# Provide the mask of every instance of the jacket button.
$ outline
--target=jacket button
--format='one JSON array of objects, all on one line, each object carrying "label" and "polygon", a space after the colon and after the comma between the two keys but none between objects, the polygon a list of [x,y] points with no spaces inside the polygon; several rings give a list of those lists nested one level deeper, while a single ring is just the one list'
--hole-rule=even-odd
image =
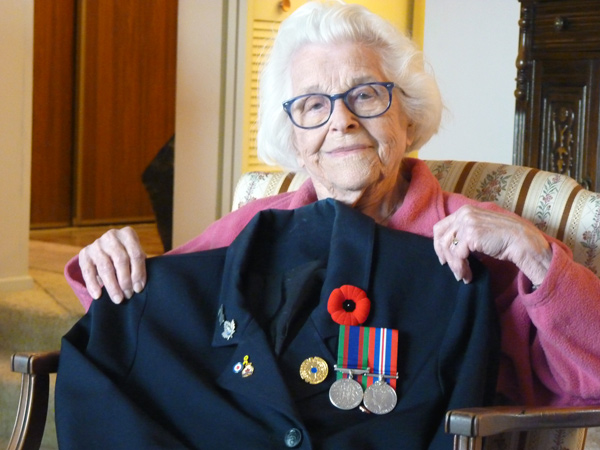
[{"label": "jacket button", "polygon": [[302,435],[300,430],[296,428],[292,428],[286,432],[284,439],[285,445],[289,448],[294,448],[299,446],[302,439]]}]

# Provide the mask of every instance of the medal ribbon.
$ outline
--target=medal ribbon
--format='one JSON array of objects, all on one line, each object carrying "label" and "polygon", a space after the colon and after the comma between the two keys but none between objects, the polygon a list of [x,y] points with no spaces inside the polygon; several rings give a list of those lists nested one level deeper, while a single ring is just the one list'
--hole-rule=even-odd
[{"label": "medal ribbon", "polygon": [[[354,369],[365,369],[370,368],[372,373],[376,375],[390,375],[395,376],[397,372],[398,340],[398,330],[383,328],[351,326],[347,325],[340,325],[339,333],[337,366],[341,368]],[[365,388],[377,381],[379,377],[365,376],[355,376],[356,380]],[[389,378],[389,383],[392,388],[396,389],[396,378]],[[349,376],[338,371],[337,379]]]}]

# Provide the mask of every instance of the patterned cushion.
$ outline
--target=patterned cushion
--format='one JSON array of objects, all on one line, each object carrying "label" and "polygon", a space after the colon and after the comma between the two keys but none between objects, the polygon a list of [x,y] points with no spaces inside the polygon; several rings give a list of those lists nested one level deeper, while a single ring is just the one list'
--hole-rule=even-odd
[{"label": "patterned cushion", "polygon": [[306,175],[300,173],[296,174],[288,172],[249,172],[242,175],[239,180],[235,189],[232,210],[236,210],[247,203],[256,199],[276,195],[285,192],[289,192],[297,190],[306,179]]},{"label": "patterned cushion", "polygon": [[570,177],[526,167],[482,162],[442,161],[427,161],[428,166],[439,181],[444,190],[459,193],[479,201],[490,201],[518,214],[534,223],[540,230],[564,242],[573,250],[575,260],[592,270],[596,275],[600,276],[600,195],[584,189]]},{"label": "patterned cushion", "polygon": [[[483,162],[443,161],[425,161],[445,191],[456,192],[479,201],[490,201],[518,214],[534,223],[540,230],[566,243],[573,251],[575,260],[587,267],[600,277],[600,194],[585,190],[574,180],[566,176],[526,167]],[[240,178],[234,194],[233,209],[237,208],[251,200],[284,192],[297,190],[307,177],[304,173],[295,174],[280,172],[251,172],[245,174]]]}]

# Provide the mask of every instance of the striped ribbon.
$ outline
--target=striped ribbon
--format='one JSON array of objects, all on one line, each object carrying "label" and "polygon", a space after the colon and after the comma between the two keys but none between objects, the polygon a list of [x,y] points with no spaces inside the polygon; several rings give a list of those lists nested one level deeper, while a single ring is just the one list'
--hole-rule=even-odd
[{"label": "striped ribbon", "polygon": [[[372,373],[379,375],[397,375],[398,339],[398,330],[382,328],[340,325],[339,334],[337,368],[362,369],[370,368]],[[354,377],[365,389],[379,379],[376,377],[360,376]],[[396,378],[390,378],[389,383],[395,390],[396,386]],[[349,376],[338,371],[336,375],[338,379]]]}]

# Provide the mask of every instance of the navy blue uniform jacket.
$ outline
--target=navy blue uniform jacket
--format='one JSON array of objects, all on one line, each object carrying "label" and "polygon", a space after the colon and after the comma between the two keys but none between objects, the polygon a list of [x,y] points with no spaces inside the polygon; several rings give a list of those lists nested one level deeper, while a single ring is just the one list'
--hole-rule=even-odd
[{"label": "navy blue uniform jacket", "polygon": [[[251,449],[287,448],[316,449],[451,449],[452,441],[440,426],[448,408],[482,405],[490,400],[494,392],[498,341],[494,307],[488,292],[488,275],[479,263],[471,262],[476,277],[470,285],[456,281],[449,268],[440,265],[430,239],[381,227],[368,217],[331,199],[290,211],[267,211],[259,213],[228,248],[147,260],[148,283],[144,291],[122,305],[113,305],[105,296],[93,304],[90,310],[63,339],[56,391],[56,419],[60,449],[150,449],[154,448]],[[331,405],[327,391],[334,381],[339,327],[327,311],[327,301],[332,290],[347,283],[364,289],[371,301],[370,315],[363,325],[399,329],[397,407],[387,415],[340,410]],[[317,386],[306,383],[298,376],[302,360],[317,355],[329,362],[329,376]],[[226,320],[234,320],[237,328],[229,341],[223,337],[218,311],[222,305]],[[253,376],[243,377],[232,368],[247,355],[255,368]]]}]

